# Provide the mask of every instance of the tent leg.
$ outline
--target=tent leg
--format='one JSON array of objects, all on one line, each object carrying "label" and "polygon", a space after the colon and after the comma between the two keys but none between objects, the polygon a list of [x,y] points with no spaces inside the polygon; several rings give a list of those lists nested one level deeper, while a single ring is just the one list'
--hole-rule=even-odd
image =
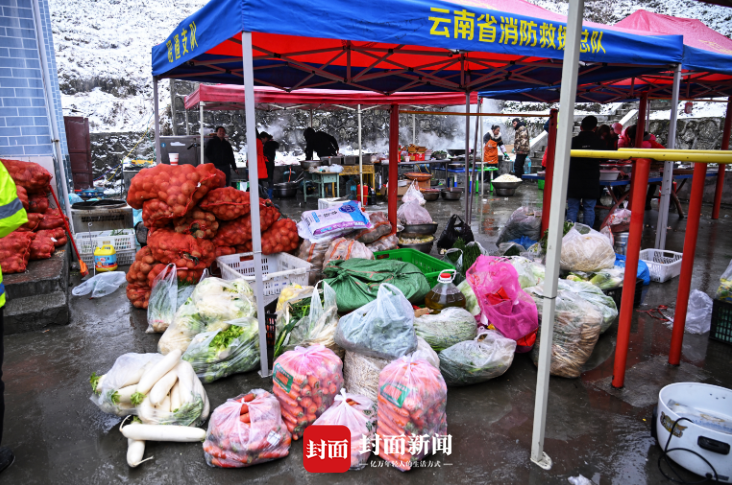
[{"label": "tent leg", "polygon": [[162,163],[161,152],[160,134],[159,115],[159,103],[158,82],[157,78],[153,78],[154,98],[154,119],[155,141],[155,148],[156,164]]},{"label": "tent leg", "polygon": [[[201,164],[205,163],[204,142],[204,105],[205,103],[201,101],[199,104],[199,117],[200,139],[200,162]],[[245,97],[246,99],[246,92]]]},{"label": "tent leg", "polygon": [[[478,163],[477,153],[478,155],[478,135],[480,119],[480,116],[476,116],[476,123],[474,137],[473,154],[474,152],[472,169],[469,186],[470,187],[468,203],[468,215],[466,222],[469,226],[472,222],[472,210],[475,197],[474,187],[477,187],[475,178],[476,170],[476,166]],[[477,114],[480,114],[481,110],[480,103],[477,103]],[[482,171],[481,176],[482,178]]]},{"label": "tent leg", "polygon": [[[722,164],[719,164],[718,169],[718,173],[712,217],[715,220],[719,218],[720,207],[722,199],[722,195],[726,165]],[[727,108],[723,131],[721,150],[729,150],[731,132],[732,130],[732,95],[728,99]]]},{"label": "tent leg", "polygon": [[363,196],[363,178],[362,155],[362,118],[361,107],[359,103],[357,106],[358,135],[358,145],[359,167],[360,186],[359,189],[358,197],[361,201],[364,206],[367,204]]},{"label": "tent leg", "polygon": [[310,109],[309,112],[309,125],[312,129],[313,125],[313,109]]},{"label": "tent leg", "polygon": [[389,155],[388,198],[388,217],[393,229],[393,233],[396,233],[397,223],[397,194],[398,188],[399,138],[399,110],[398,105],[392,105],[390,113]]},{"label": "tent leg", "polygon": [[469,205],[470,189],[469,185],[470,179],[469,177],[470,165],[469,137],[470,133],[470,118],[469,114],[471,113],[470,100],[470,93],[466,90],[466,106],[465,129],[465,164],[464,175],[465,211],[464,218],[467,224],[469,216]]},{"label": "tent leg", "polygon": [[552,193],[546,263],[546,272],[544,286],[544,296],[540,334],[540,344],[531,451],[531,461],[545,469],[551,469],[552,461],[544,451],[544,444],[551,359],[551,352],[559,269],[559,262],[569,169],[573,116],[578,79],[579,45],[584,5],[584,0],[570,0],[568,12],[566,40],[562,70],[560,105],[560,110],[563,114],[557,140],[556,159],[558,163],[553,174],[555,189]]},{"label": "tent leg", "polygon": [[[256,202],[259,198],[258,169],[257,156],[255,107],[252,42],[251,32],[242,32],[243,79],[245,87],[245,111],[247,143],[247,152],[250,186],[250,199]],[[253,259],[255,271],[255,294],[259,327],[259,339],[261,366],[260,375],[264,379],[270,375],[268,366],[266,328],[264,313],[263,279],[262,274],[262,257],[259,204],[253,203],[251,209]]]},{"label": "tent leg", "polygon": [[[657,229],[656,227],[656,249],[665,249],[668,222],[669,206],[673,183],[673,172],[674,162],[668,161],[664,163],[664,172],[659,201]],[[675,149],[675,144],[677,123],[679,96],[681,69],[681,65],[677,65],[674,72],[668,142],[666,145],[668,149]]]},{"label": "tent leg", "polygon": [[546,217],[550,212],[553,183],[554,164],[557,133],[557,110],[553,108],[550,112],[550,122],[547,146],[547,158],[545,170],[545,181],[543,194],[542,211],[542,228],[541,230],[542,236],[548,228],[549,224],[549,217]]},{"label": "tent leg", "polygon": [[[637,115],[635,147],[639,149],[642,145],[643,139],[643,133],[645,132],[646,124],[646,114],[648,107],[648,96],[646,92],[640,94],[638,115]],[[636,177],[636,172],[638,164],[637,160],[633,165],[632,169],[630,187],[630,193],[627,199],[629,208],[632,211],[635,195],[635,191],[634,189]],[[644,192],[642,202],[645,206],[645,198],[646,192]]]},{"label": "tent leg", "polygon": [[[479,136],[480,144],[479,142],[480,149],[477,155],[481,158],[479,159],[484,161],[483,157],[484,147],[483,139],[484,137],[484,123],[481,117],[480,125],[480,132]],[[484,172],[481,172],[480,183],[480,194],[481,200],[484,195]],[[478,96],[479,112],[483,105],[484,99]],[[485,168],[485,164],[481,164],[482,168]]]},{"label": "tent leg", "polygon": [[412,127],[413,129],[412,144],[416,145],[416,116],[414,113],[412,116]]},{"label": "tent leg", "polygon": [[688,304],[693,268],[694,258],[700,221],[701,211],[706,175],[707,163],[695,163],[689,205],[681,268],[677,293],[669,357],[669,364],[678,366],[680,362]]}]

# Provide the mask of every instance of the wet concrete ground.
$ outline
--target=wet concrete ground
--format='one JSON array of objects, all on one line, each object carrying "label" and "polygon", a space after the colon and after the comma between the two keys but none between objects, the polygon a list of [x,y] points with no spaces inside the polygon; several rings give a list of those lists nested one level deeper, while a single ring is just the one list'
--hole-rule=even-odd
[{"label": "wet concrete ground", "polygon": [[[247,481],[278,484],[415,483],[567,484],[567,477],[582,474],[597,484],[647,484],[668,483],[658,471],[659,448],[649,434],[651,413],[659,388],[670,382],[692,380],[732,387],[732,347],[708,340],[706,336],[685,335],[682,366],[674,368],[666,364],[671,330],[644,313],[634,313],[625,389],[619,391],[609,388],[613,365],[616,325],[602,336],[580,379],[551,378],[545,449],[555,464],[548,472],[529,462],[536,370],[528,354],[517,355],[511,368],[503,376],[483,384],[449,390],[447,409],[448,431],[452,436],[452,455],[437,455],[430,459],[442,465],[438,468],[415,469],[407,473],[385,468],[381,459],[372,457],[369,469],[337,475],[312,475],[302,468],[302,442],[295,442],[288,458],[246,469],[228,470],[208,468],[200,444],[148,443],[145,455],[156,457],[133,470],[126,465],[126,441],[118,431],[119,419],[102,413],[90,401],[89,374],[107,371],[120,354],[128,352],[156,352],[157,335],[145,334],[145,313],[131,308],[122,289],[99,301],[72,297],[72,324],[42,332],[5,336],[4,376],[7,388],[4,445],[13,448],[17,462],[0,476],[0,483],[17,484],[121,483],[152,484],[226,484]],[[704,207],[692,286],[713,295],[719,277],[732,257],[732,210],[723,210],[719,221],[710,220],[711,207]],[[539,202],[541,193],[531,186],[524,186],[514,198],[475,200],[474,231],[479,242],[489,246],[513,210],[520,204]],[[270,388],[272,383],[253,372],[230,377],[205,386],[213,408],[228,399],[253,388]],[[664,284],[651,284],[646,293],[642,310],[665,304],[673,309],[678,278]],[[440,224],[439,232],[452,212],[463,213],[463,202],[439,202],[426,205]],[[668,249],[682,251],[685,223],[671,213]],[[280,204],[284,212],[292,216],[304,209],[295,200]],[[652,246],[654,235],[648,227],[644,247]],[[646,220],[655,227],[655,211]],[[71,282],[78,285],[78,274]],[[307,208],[317,208],[314,201]]]}]

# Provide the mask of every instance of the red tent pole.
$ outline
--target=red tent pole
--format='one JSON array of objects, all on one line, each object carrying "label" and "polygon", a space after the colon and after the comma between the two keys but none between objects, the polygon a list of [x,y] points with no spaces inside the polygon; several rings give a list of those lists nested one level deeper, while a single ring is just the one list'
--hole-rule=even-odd
[{"label": "red tent pole", "polygon": [[[612,386],[616,388],[623,388],[633,312],[633,308],[638,265],[644,226],[645,199],[650,169],[650,159],[638,159],[635,164],[635,180],[632,186],[632,196],[639,202],[633,205],[626,254],[626,259],[624,280],[619,317]],[[641,138],[643,132],[639,131]]]},{"label": "red tent pole", "polygon": [[[682,260],[681,270],[677,294],[669,358],[669,364],[679,366],[681,355],[687,310],[689,299],[695,252],[699,228],[707,165],[706,163],[696,163],[694,167],[689,207],[687,214],[687,221]],[[723,170],[724,165],[720,165]]]},{"label": "red tent pole", "polygon": [[545,172],[543,200],[542,215],[542,222],[541,235],[548,229],[549,223],[549,210],[551,203],[551,198],[556,141],[557,131],[557,109],[551,109],[550,114],[547,149],[547,154]]},{"label": "red tent pole", "polygon": [[390,118],[389,155],[388,200],[388,215],[390,223],[394,229],[393,232],[396,232],[397,222],[397,200],[398,182],[399,144],[399,107],[394,103],[391,107]]},{"label": "red tent pole", "polygon": [[[648,106],[648,94],[645,92],[640,95],[638,116],[638,120],[636,124],[636,133],[634,143],[636,148],[641,148],[644,136],[645,128],[646,114]],[[628,205],[632,212],[632,200],[635,196],[635,188],[634,190],[638,162],[637,162],[632,165],[631,180],[631,192],[628,198]],[[645,200],[646,194],[643,194],[643,202],[645,205]],[[647,181],[643,185],[647,185]]]},{"label": "red tent pole", "polygon": [[[715,220],[719,218],[720,207],[722,198],[722,194],[724,182],[724,178],[726,165],[720,164],[718,168],[718,173],[712,217]],[[724,150],[729,150],[729,142],[732,130],[732,96],[728,97],[727,110],[724,124],[721,149]]]}]

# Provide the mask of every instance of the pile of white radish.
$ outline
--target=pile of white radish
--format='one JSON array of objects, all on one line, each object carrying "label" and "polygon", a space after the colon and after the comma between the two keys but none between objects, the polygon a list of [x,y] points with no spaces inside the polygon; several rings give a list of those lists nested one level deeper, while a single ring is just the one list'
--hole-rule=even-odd
[{"label": "pile of white radish", "polygon": [[139,420],[120,429],[128,441],[128,464],[132,467],[138,466],[143,460],[145,440],[189,442],[204,441],[206,430],[190,427],[204,422],[208,419],[210,408],[207,394],[189,362],[181,360],[181,350],[173,350],[164,357],[158,354],[125,354],[119,357],[108,373],[99,377],[93,375],[91,381],[94,392],[92,399],[103,411],[121,416],[137,415]]}]

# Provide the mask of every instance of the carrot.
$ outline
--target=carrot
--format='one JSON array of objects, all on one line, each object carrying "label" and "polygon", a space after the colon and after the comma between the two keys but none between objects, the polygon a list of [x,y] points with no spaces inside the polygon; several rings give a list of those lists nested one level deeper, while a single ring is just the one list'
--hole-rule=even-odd
[{"label": "carrot", "polygon": [[285,421],[285,424],[288,425],[288,430],[289,428],[289,424],[291,424],[295,427],[298,423],[297,419],[292,416],[288,413],[287,413],[282,412],[282,416]]},{"label": "carrot", "polygon": [[241,416],[242,415],[245,414],[249,412],[249,406],[246,404],[242,404],[240,411]]},{"label": "carrot", "polygon": [[293,407],[298,407],[298,402],[294,399],[293,399],[286,393],[283,390],[276,386],[274,386],[274,392],[275,396],[279,399],[281,403],[285,403]]},{"label": "carrot", "polygon": [[266,459],[275,459],[284,457],[288,455],[289,454],[289,450],[285,449],[286,450],[277,450],[273,451],[263,452],[259,454],[259,458]]},{"label": "carrot", "polygon": [[312,405],[313,405],[313,401],[311,398],[305,397],[300,400],[300,405],[304,408],[306,408]]},{"label": "carrot", "polygon": [[251,422],[250,419],[250,415],[247,413],[245,414],[240,415],[240,422],[248,424]]},{"label": "carrot", "polygon": [[311,389],[315,389],[320,386],[319,385],[318,379],[314,376],[313,375],[309,375],[307,379],[307,383],[310,387]]},{"label": "carrot", "polygon": [[[292,423],[288,420],[285,421],[286,427],[287,427],[289,432],[291,433],[293,432],[295,428],[295,424]],[[297,438],[292,438],[295,439]]]},{"label": "carrot", "polygon": [[313,404],[310,405],[310,406],[305,409],[306,413],[310,414],[315,415],[317,411],[317,407]]},{"label": "carrot", "polygon": [[378,409],[378,420],[384,419],[391,420],[397,428],[402,429],[406,427],[410,420],[398,414],[392,412],[386,409]]},{"label": "carrot", "polygon": [[387,420],[379,420],[377,427],[377,433],[381,436],[397,436],[401,434],[401,431],[399,431],[390,424],[387,424]]},{"label": "carrot", "polygon": [[312,389],[309,385],[305,385],[300,391],[301,396],[310,396],[312,393]]},{"label": "carrot", "polygon": [[312,413],[306,413],[305,416],[306,420],[311,423],[315,421],[317,418],[316,414]]},{"label": "carrot", "polygon": [[256,397],[257,396],[253,393],[252,393],[245,395],[243,399],[245,403],[253,401]]}]

